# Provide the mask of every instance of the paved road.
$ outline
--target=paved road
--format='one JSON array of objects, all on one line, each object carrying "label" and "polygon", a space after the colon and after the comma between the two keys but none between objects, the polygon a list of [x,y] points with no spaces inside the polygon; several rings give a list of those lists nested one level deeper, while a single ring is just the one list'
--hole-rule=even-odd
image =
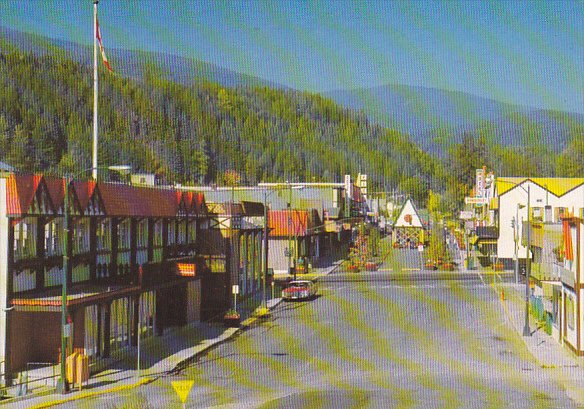
[{"label": "paved road", "polygon": [[[124,394],[85,401],[84,407],[181,407],[169,381],[192,378],[195,383],[185,407],[198,408],[219,406],[237,408],[257,407],[276,408],[384,408],[392,407],[443,408],[459,407],[472,408],[570,408],[575,406],[545,370],[537,366],[507,321],[494,292],[485,283],[492,277],[471,273],[427,272],[410,270],[417,254],[410,252],[412,261],[401,251],[388,259],[379,272],[351,274],[336,272],[320,281],[320,297],[312,301],[280,304],[274,312],[273,318],[243,332],[231,341],[211,351],[179,374],[162,378],[145,387]],[[511,281],[511,275],[500,275],[498,280]]]}]

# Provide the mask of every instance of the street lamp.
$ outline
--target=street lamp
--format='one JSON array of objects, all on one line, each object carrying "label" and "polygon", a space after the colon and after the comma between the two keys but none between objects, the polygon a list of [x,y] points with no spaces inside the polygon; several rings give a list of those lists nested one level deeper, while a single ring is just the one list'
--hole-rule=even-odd
[{"label": "street lamp", "polygon": [[518,284],[519,282],[519,261],[518,252],[519,230],[519,218],[518,214],[519,210],[526,206],[518,203],[516,210],[516,216],[513,222],[514,231],[515,255],[515,283]]},{"label": "street lamp", "polygon": [[64,197],[64,237],[65,239],[63,253],[62,283],[61,302],[61,353],[60,378],[57,385],[57,391],[64,394],[69,392],[69,386],[66,377],[66,338],[70,336],[70,327],[67,323],[67,278],[69,266],[69,248],[70,244],[69,233],[70,216],[69,203],[69,186],[74,178],[88,171],[93,171],[95,176],[99,169],[106,169],[122,173],[130,172],[131,167],[126,165],[116,165],[118,166],[100,167],[93,167],[85,169],[72,175],[65,176]]}]

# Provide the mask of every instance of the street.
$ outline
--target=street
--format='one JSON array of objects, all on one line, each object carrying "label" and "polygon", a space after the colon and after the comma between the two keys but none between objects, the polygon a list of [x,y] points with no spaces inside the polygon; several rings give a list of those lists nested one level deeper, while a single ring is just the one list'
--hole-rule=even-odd
[{"label": "street", "polygon": [[[237,408],[252,407],[287,408],[372,408],[405,407],[429,408],[442,407],[569,408],[575,406],[545,370],[537,366],[506,319],[496,295],[488,285],[493,276],[471,272],[416,271],[414,266],[419,266],[419,254],[414,250],[395,250],[377,272],[348,273],[336,272],[319,280],[319,297],[313,301],[281,303],[273,312],[272,317],[242,332],[231,341],[217,347],[178,373],[162,377],[150,384],[124,393],[83,400],[68,407],[181,407],[171,385],[172,380],[188,379],[195,381],[185,407],[193,408],[220,406]],[[512,282],[511,274],[502,274],[496,280]]]}]

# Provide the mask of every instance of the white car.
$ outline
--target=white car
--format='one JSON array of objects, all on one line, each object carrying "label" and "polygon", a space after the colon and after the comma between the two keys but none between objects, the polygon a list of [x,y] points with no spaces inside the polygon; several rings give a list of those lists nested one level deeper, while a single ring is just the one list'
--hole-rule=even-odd
[{"label": "white car", "polygon": [[311,281],[307,280],[299,280],[295,281],[291,281],[288,285],[282,292],[282,298],[285,300],[307,299],[311,299],[315,297],[317,292],[317,288],[315,283]]}]

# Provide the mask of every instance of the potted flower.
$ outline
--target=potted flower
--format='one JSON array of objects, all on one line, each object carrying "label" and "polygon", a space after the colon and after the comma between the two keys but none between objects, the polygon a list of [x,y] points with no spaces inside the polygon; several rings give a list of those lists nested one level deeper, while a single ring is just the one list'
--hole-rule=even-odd
[{"label": "potted flower", "polygon": [[377,271],[378,267],[376,262],[372,261],[369,261],[365,263],[365,269],[368,271]]},{"label": "potted flower", "polygon": [[425,264],[425,269],[428,270],[435,270],[438,268],[433,260],[427,260],[427,262]]},{"label": "potted flower", "polygon": [[225,313],[223,318],[225,327],[239,327],[240,325],[240,321],[241,317],[239,313],[235,310],[231,309]]}]

